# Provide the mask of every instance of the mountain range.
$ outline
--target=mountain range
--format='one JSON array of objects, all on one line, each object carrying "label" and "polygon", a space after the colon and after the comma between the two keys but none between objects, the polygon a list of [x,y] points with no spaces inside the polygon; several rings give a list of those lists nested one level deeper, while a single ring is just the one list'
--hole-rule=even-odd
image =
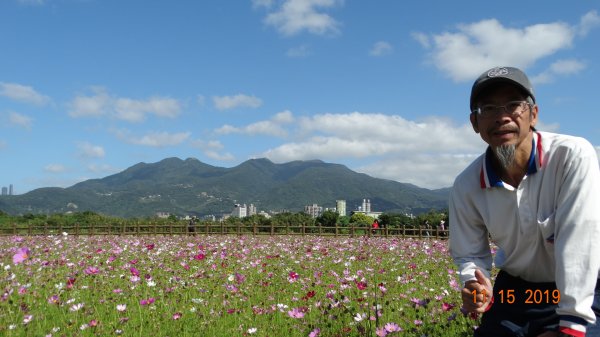
[{"label": "mountain range", "polygon": [[22,195],[0,196],[0,210],[10,214],[41,213],[61,213],[69,211],[92,211],[106,215],[124,217],[142,217],[153,216],[158,212],[165,212],[177,215],[220,215],[230,213],[236,203],[254,204],[259,211],[302,211],[305,205],[313,204],[333,208],[337,199],[346,200],[348,211],[357,209],[364,199],[370,199],[372,211],[412,213],[416,214],[435,209],[443,209],[447,207],[449,188],[432,190],[390,180],[376,178],[353,171],[343,165],[323,162],[319,160],[299,161],[276,164],[267,159],[251,159],[231,168],[216,167],[203,163],[196,159],[168,158],[155,163],[139,163],[119,173],[99,179],[90,179],[66,188],[51,187],[36,189]]}]

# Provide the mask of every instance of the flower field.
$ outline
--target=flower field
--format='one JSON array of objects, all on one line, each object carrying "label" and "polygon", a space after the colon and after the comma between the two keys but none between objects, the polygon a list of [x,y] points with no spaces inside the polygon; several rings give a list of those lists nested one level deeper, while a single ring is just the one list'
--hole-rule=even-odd
[{"label": "flower field", "polygon": [[0,336],[284,336],[471,336],[476,321],[459,313],[460,299],[454,267],[448,255],[446,241],[368,237],[338,238],[311,236],[201,236],[70,236],[0,237]]}]

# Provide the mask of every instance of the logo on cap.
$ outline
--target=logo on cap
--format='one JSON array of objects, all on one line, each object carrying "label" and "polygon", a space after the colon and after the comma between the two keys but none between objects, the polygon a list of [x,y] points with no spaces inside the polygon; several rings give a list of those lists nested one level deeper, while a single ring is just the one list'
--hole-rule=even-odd
[{"label": "logo on cap", "polygon": [[504,68],[495,68],[490,70],[487,74],[488,77],[494,77],[506,75],[509,73],[508,69]]}]

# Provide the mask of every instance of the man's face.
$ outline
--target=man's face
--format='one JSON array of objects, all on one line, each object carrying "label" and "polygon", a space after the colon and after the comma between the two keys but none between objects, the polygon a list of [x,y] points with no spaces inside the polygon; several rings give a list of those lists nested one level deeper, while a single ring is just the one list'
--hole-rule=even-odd
[{"label": "man's face", "polygon": [[[536,125],[538,112],[537,105],[531,106],[523,104],[521,115],[516,115],[508,111],[504,110],[488,117],[481,116],[475,113],[471,114],[470,119],[475,132],[479,133],[482,139],[493,148],[509,145],[514,145],[518,148],[528,136],[530,129]],[[526,97],[515,87],[509,84],[501,84],[485,91],[479,98],[477,105],[481,107],[488,105],[504,106],[509,102],[520,101],[525,101]]]}]

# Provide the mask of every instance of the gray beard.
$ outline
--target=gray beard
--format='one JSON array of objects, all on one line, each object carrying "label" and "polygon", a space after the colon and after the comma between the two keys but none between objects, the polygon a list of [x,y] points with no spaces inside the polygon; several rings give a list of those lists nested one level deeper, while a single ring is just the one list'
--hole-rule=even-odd
[{"label": "gray beard", "polygon": [[513,166],[515,158],[516,147],[515,143],[511,145],[504,145],[493,148],[495,155],[503,169],[507,170]]}]

